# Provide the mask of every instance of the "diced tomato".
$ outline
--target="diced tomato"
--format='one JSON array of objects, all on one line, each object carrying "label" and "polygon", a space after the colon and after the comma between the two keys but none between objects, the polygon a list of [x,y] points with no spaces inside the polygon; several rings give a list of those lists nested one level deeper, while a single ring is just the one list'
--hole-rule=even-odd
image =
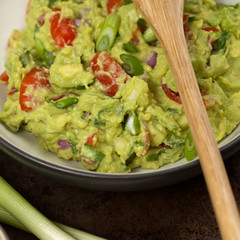
[{"label": "diced tomato", "polygon": [[43,12],[37,19],[37,21],[39,25],[39,26],[43,26],[45,22],[45,18],[46,12]]},{"label": "diced tomato", "polygon": [[[216,28],[212,27],[205,27],[201,29],[208,32],[212,31],[215,32],[219,32],[220,30]],[[213,48],[217,40],[213,40],[212,42],[211,40],[211,45]]]},{"label": "diced tomato", "polygon": [[134,43],[138,44],[139,42],[139,38],[137,34],[138,30],[138,26],[136,25],[135,27],[135,24],[132,30],[132,39]]},{"label": "diced tomato", "polygon": [[19,90],[14,87],[12,87],[10,91],[9,91],[7,95],[9,95],[9,96],[14,94],[18,92],[18,91]]},{"label": "diced tomato", "polygon": [[201,93],[202,97],[206,110],[208,110],[216,104],[216,99],[211,96],[207,95],[206,95],[203,93]]},{"label": "diced tomato", "polygon": [[107,10],[108,14],[110,14],[114,12],[116,12],[116,11],[122,3],[124,1],[122,0],[108,0],[107,3]]},{"label": "diced tomato", "polygon": [[61,13],[60,12],[56,12],[50,19],[50,31],[55,44],[61,48],[63,48],[65,45],[72,46],[72,44],[77,35],[77,27],[75,22],[74,19],[70,18],[64,18],[60,19],[61,15]]},{"label": "diced tomato", "polygon": [[[167,84],[162,84],[162,88],[167,97],[172,100],[179,104],[183,104],[182,103],[180,96],[178,92],[175,92],[169,88],[168,88]],[[206,95],[203,93],[201,93],[204,105],[205,105],[206,110],[209,110],[214,104],[215,106],[216,100],[216,99],[209,97],[203,97]]]},{"label": "diced tomato", "polygon": [[162,84],[162,88],[167,97],[172,100],[179,104],[182,104],[182,101],[181,100],[178,92],[175,92],[169,88],[168,88],[167,84]]},{"label": "diced tomato", "polygon": [[162,144],[160,146],[167,149],[171,149],[172,148],[168,145],[164,143],[160,143]]},{"label": "diced tomato", "polygon": [[35,91],[38,89],[43,88],[48,88],[50,87],[49,78],[49,74],[42,68],[35,68],[25,75],[23,79],[21,84],[20,91],[19,102],[22,110],[26,111],[30,111],[34,110],[34,108],[40,104],[41,104],[35,95]]},{"label": "diced tomato", "polygon": [[7,83],[9,79],[9,78],[7,74],[5,70],[0,76],[0,81],[5,82]]},{"label": "diced tomato", "polygon": [[190,29],[189,28],[187,22],[189,15],[188,14],[184,14],[183,17],[183,23],[184,33],[186,37]]},{"label": "diced tomato", "polygon": [[119,63],[106,52],[102,51],[98,51],[95,55],[91,61],[90,67],[95,76],[95,79],[99,81],[105,88],[105,91],[106,95],[113,97],[117,93],[119,86],[117,82],[116,81],[117,78],[127,79],[128,76]]},{"label": "diced tomato", "polygon": [[220,30],[216,28],[212,27],[203,27],[202,30],[210,32],[211,31],[215,32],[219,32]]},{"label": "diced tomato", "polygon": [[97,142],[98,136],[98,131],[94,133],[89,137],[87,138],[86,143],[91,146],[94,147],[95,147]]}]

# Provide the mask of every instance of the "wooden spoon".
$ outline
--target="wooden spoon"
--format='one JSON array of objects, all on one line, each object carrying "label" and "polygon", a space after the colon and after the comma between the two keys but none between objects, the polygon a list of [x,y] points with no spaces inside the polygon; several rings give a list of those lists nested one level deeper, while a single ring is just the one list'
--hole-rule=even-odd
[{"label": "wooden spoon", "polygon": [[199,89],[188,51],[183,30],[183,10],[184,0],[133,0],[153,30],[164,49],[176,82],[187,118],[200,160],[201,165],[212,203],[223,240],[240,240],[240,220],[238,210],[233,195],[226,171],[217,145]]}]

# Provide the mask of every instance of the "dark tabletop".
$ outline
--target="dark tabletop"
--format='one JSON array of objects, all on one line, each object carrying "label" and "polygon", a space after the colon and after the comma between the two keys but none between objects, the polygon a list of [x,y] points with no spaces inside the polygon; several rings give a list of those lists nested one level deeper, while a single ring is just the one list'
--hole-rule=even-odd
[{"label": "dark tabletop", "polygon": [[[196,240],[216,240],[221,239],[205,183],[202,175],[196,177],[180,183],[162,188],[140,192],[106,192],[83,189],[63,184],[37,173],[15,161],[4,153],[0,151],[0,175],[4,178],[32,204],[46,216],[51,219],[105,238],[115,240]],[[234,194],[239,208],[240,208],[240,150],[225,162]],[[11,240],[33,240],[37,239],[32,235],[8,226],[3,225]]]}]

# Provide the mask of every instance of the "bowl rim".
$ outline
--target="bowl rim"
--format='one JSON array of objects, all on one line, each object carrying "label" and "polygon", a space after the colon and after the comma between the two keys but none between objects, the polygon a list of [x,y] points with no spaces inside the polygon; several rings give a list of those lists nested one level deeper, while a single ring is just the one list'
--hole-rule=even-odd
[{"label": "bowl rim", "polygon": [[[86,170],[76,169],[58,165],[41,159],[23,151],[16,146],[10,143],[2,137],[0,135],[0,148],[4,151],[9,155],[17,160],[24,161],[28,166],[29,164],[49,170],[56,171],[60,173],[74,174],[76,176],[80,175],[84,177],[89,177],[109,179],[129,179],[129,178],[133,179],[159,175],[178,172],[184,169],[190,168],[196,165],[201,165],[198,157],[191,161],[181,165],[161,170],[161,168],[147,172],[122,173],[104,173]],[[240,141],[240,134],[233,139],[221,147],[219,149],[224,160],[229,157],[233,154],[240,149],[239,143]]]}]

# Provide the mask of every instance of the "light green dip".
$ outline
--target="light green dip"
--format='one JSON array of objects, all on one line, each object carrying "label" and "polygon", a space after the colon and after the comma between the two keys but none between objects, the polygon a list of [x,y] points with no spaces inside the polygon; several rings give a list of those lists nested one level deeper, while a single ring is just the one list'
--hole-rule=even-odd
[{"label": "light green dip", "polygon": [[[25,30],[20,31],[14,30],[9,40],[8,58],[5,65],[6,71],[9,77],[8,90],[19,89],[23,78],[34,67],[43,65],[36,51],[35,39],[41,40],[46,50],[55,56],[55,60],[51,66],[43,66],[50,74],[51,89],[47,91],[37,91],[37,97],[44,100],[34,111],[23,111],[19,103],[19,91],[8,96],[3,111],[0,115],[0,120],[15,132],[22,130],[28,131],[38,138],[39,145],[46,150],[54,152],[61,158],[78,161],[88,169],[100,172],[114,173],[131,172],[133,168],[140,167],[147,169],[157,169],[165,164],[177,161],[184,156],[185,137],[189,132],[188,124],[184,114],[182,105],[170,99],[163,91],[162,84],[166,84],[172,91],[178,92],[170,69],[162,49],[159,44],[155,46],[147,43],[143,38],[141,31],[137,31],[139,42],[137,46],[139,51],[132,54],[140,60],[144,69],[144,74],[131,77],[126,83],[121,85],[115,97],[109,97],[102,92],[101,84],[96,80],[93,85],[94,75],[89,66],[90,62],[95,54],[95,43],[104,20],[107,15],[105,0],[86,0],[52,1],[52,7],[61,9],[61,17],[79,18],[80,13],[90,24],[81,24],[72,46],[60,48],[55,45],[50,32],[49,19],[54,13],[49,7],[49,0],[32,0],[26,17],[27,25]],[[219,141],[232,132],[240,120],[240,5],[232,6],[217,6],[213,0],[187,0],[185,4],[185,13],[191,17],[186,24],[188,28],[187,41],[191,58],[216,139]],[[123,43],[129,42],[132,37],[132,31],[141,15],[132,3],[120,7],[117,12],[121,19],[118,35],[109,53],[119,64],[123,63],[119,55],[126,52],[123,48]],[[77,98],[79,102],[64,109],[57,109],[50,100],[62,95]],[[140,132],[133,136],[125,127],[126,116],[130,113],[135,113],[140,123]],[[229,36],[221,50],[213,51],[212,42],[220,38],[223,30],[228,32]],[[146,64],[146,59],[151,52],[158,52],[156,67],[152,67]],[[86,144],[87,139],[97,132],[97,142],[93,149]],[[43,12],[45,16],[45,23],[36,31],[37,20]],[[58,143],[62,141],[68,142],[68,146],[64,150]],[[219,29],[217,32],[204,30],[207,26]],[[77,90],[78,85],[83,85],[87,89]],[[24,64],[22,59],[27,55]],[[87,158],[91,163],[82,160]]]}]

